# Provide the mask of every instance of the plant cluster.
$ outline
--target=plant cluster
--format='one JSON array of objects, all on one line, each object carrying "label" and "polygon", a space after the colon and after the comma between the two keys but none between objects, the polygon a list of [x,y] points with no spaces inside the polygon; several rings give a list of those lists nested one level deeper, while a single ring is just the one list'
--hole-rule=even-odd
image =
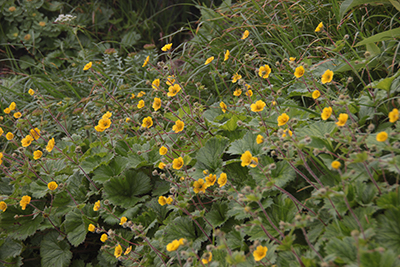
[{"label": "plant cluster", "polygon": [[[80,61],[68,67],[68,71],[76,71],[75,82],[83,88],[74,93],[88,96],[77,101],[72,98],[58,99],[40,84],[27,90],[24,97],[31,98],[30,105],[22,106],[14,99],[2,107],[0,135],[2,139],[0,194],[0,263],[9,266],[31,265],[53,266],[252,266],[306,267],[324,266],[400,266],[399,219],[400,215],[398,186],[400,171],[399,72],[391,62],[396,62],[398,41],[387,38],[375,45],[376,35],[352,42],[332,20],[341,23],[340,11],[356,8],[349,0],[340,6],[332,0],[335,16],[327,21],[313,19],[310,27],[308,5],[286,1],[245,1],[235,4],[225,2],[216,9],[202,8],[202,22],[192,40],[183,44],[168,43],[161,47],[122,57],[114,50],[107,50],[101,61]],[[357,20],[357,10],[346,15],[345,21]],[[316,15],[333,6],[314,8]]]}]

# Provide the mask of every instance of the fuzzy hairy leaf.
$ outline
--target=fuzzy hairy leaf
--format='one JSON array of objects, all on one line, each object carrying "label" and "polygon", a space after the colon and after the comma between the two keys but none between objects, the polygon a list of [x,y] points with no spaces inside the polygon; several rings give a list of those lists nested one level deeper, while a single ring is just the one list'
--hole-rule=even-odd
[{"label": "fuzzy hairy leaf", "polygon": [[56,231],[52,231],[47,233],[41,243],[40,252],[41,258],[41,262],[42,266],[46,266],[63,267],[69,266],[72,256],[72,254],[70,250],[70,246],[66,240],[59,241],[58,239],[59,233]]}]

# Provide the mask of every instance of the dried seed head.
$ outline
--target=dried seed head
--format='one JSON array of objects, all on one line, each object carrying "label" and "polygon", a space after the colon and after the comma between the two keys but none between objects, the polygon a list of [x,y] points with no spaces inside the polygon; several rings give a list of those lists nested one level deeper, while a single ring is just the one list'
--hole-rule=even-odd
[{"label": "dried seed head", "polygon": [[370,132],[371,132],[375,129],[375,125],[371,124],[369,125],[367,130]]},{"label": "dried seed head", "polygon": [[157,176],[158,175],[158,171],[157,170],[153,170],[152,174],[153,176]]},{"label": "dried seed head", "polygon": [[171,187],[170,190],[171,195],[172,194],[176,193],[176,188],[175,187]]},{"label": "dried seed head", "polygon": [[162,179],[166,179],[166,175],[164,174],[165,173],[161,174],[160,178]]},{"label": "dried seed head", "polygon": [[309,136],[307,136],[304,138],[304,142],[307,144],[310,144],[312,140]]},{"label": "dried seed head", "polygon": [[357,238],[359,236],[360,232],[357,230],[353,230],[352,232],[351,230],[351,235],[353,238]]},{"label": "dried seed head", "polygon": [[290,146],[289,142],[287,142],[283,144],[283,148],[287,150],[287,148],[288,150]]},{"label": "dried seed head", "polygon": [[340,100],[344,100],[345,98],[346,97],[342,94],[340,94],[339,97]]},{"label": "dried seed head", "polygon": [[240,231],[241,227],[242,226],[236,225],[235,224],[235,229],[236,231]]},{"label": "dried seed head", "polygon": [[349,35],[347,33],[345,36],[344,34],[344,39],[349,39]]},{"label": "dried seed head", "polygon": [[272,163],[268,166],[269,170],[273,170],[276,169],[276,164],[274,163]]},{"label": "dried seed head", "polygon": [[107,199],[104,201],[104,205],[109,205],[110,203],[111,202]]},{"label": "dried seed head", "polygon": [[347,82],[348,83],[350,83],[354,81],[353,77],[348,77]]},{"label": "dried seed head", "polygon": [[369,58],[371,55],[372,54],[368,51],[367,50],[364,54],[365,59],[366,58]]}]

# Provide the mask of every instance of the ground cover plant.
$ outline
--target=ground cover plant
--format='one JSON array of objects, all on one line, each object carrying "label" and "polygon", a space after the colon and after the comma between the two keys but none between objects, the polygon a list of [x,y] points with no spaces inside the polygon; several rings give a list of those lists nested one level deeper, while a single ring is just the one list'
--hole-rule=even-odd
[{"label": "ground cover plant", "polygon": [[[399,114],[398,25],[397,3],[386,2],[377,6],[358,1],[317,1],[304,3],[288,1],[255,1],[226,2],[215,8],[200,6],[202,17],[196,28],[187,27],[193,37],[189,42],[175,43],[173,38],[161,41],[160,47],[123,55],[115,49],[106,49],[100,58],[89,58],[90,52],[78,57],[60,73],[49,73],[39,79],[32,75],[4,79],[2,88],[15,90],[2,98],[1,136],[2,140],[0,200],[0,264],[7,266],[194,266],[400,266],[399,220],[400,216],[398,186],[400,170]],[[58,91],[60,82],[71,84]],[[68,98],[66,88],[72,88]]]}]

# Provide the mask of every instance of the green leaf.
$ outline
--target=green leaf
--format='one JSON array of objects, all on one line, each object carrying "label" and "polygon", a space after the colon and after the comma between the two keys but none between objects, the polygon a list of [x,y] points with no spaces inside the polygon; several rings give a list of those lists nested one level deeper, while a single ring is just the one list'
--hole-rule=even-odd
[{"label": "green leaf", "polygon": [[4,261],[5,260],[9,258],[13,258],[16,257],[21,254],[23,246],[23,245],[21,242],[15,241],[10,238],[6,238],[4,243],[0,246],[0,259]]},{"label": "green leaf", "polygon": [[228,138],[217,136],[208,140],[206,144],[197,152],[196,157],[197,161],[196,168],[200,170],[208,170],[212,173],[216,171],[218,168],[222,168],[222,160],[221,158],[224,151],[229,142]]},{"label": "green leaf", "polygon": [[93,180],[100,183],[103,183],[107,181],[111,178],[119,175],[127,166],[131,164],[131,163],[127,157],[120,156],[116,156],[118,157],[113,158],[108,165],[102,165],[93,172],[94,173]]},{"label": "green leaf", "polygon": [[83,221],[81,212],[77,209],[73,210],[75,211],[70,211],[66,216],[64,224],[65,226],[65,231],[67,234],[67,238],[70,243],[75,247],[85,241],[87,230]]},{"label": "green leaf", "polygon": [[41,261],[42,266],[46,266],[63,267],[69,266],[70,262],[72,258],[72,254],[70,250],[70,246],[66,240],[58,241],[59,233],[56,231],[52,231],[47,233],[43,239],[41,243],[40,249]]},{"label": "green leaf", "polygon": [[352,238],[350,237],[346,237],[342,240],[341,240],[337,238],[332,238],[326,246],[326,252],[332,256],[334,256],[340,258],[343,262],[347,264],[356,263],[357,257],[357,249],[354,243],[356,241]]},{"label": "green leaf", "polygon": [[235,155],[240,155],[244,153],[245,151],[249,151],[251,152],[253,156],[259,154],[261,150],[262,146],[256,142],[257,135],[253,134],[252,133],[248,131],[244,136],[243,138],[235,141],[231,143],[231,145],[228,150],[227,153]]},{"label": "green leaf", "polygon": [[122,37],[121,44],[122,46],[126,47],[130,47],[136,44],[139,39],[140,41],[141,36],[136,31],[132,30],[128,32]]},{"label": "green leaf", "polygon": [[377,231],[376,240],[380,241],[381,245],[389,249],[393,249],[397,255],[400,253],[400,209],[389,209],[383,214],[377,217],[379,228],[375,231]]},{"label": "green leaf", "polygon": [[395,267],[399,266],[399,260],[396,254],[391,250],[388,250],[383,253],[381,253],[377,251],[373,251],[363,252],[360,257],[361,261],[361,266],[364,267],[375,267],[380,266],[391,267]]},{"label": "green leaf", "polygon": [[147,197],[137,197],[150,191],[152,187],[150,178],[142,172],[138,172],[135,170],[129,170],[121,177],[113,178],[108,181],[104,184],[104,190],[105,198],[109,200],[112,204],[120,206],[124,208],[129,208],[133,206],[140,201],[142,201]]},{"label": "green leaf", "polygon": [[342,19],[345,13],[352,8],[361,5],[375,3],[379,2],[380,3],[390,3],[390,1],[388,0],[382,0],[378,1],[374,0],[346,0],[341,4],[339,14],[339,18]]},{"label": "green leaf", "polygon": [[212,227],[218,227],[225,223],[228,219],[229,217],[227,216],[228,206],[225,202],[214,202],[210,211],[206,214],[205,218],[214,226]]},{"label": "green leaf", "polygon": [[359,42],[355,45],[355,47],[368,44],[371,43],[379,42],[387,40],[392,40],[398,38],[400,35],[400,28],[395,28],[397,29],[394,29],[382,32],[367,38]]},{"label": "green leaf", "polygon": [[390,192],[390,193],[382,195],[377,201],[378,208],[379,207],[385,209],[394,208],[398,209],[400,206],[400,196],[399,192]]},{"label": "green leaf", "polygon": [[47,184],[39,180],[38,181],[32,182],[30,185],[30,190],[32,193],[32,197],[37,198],[41,198],[47,194],[48,192]]}]

